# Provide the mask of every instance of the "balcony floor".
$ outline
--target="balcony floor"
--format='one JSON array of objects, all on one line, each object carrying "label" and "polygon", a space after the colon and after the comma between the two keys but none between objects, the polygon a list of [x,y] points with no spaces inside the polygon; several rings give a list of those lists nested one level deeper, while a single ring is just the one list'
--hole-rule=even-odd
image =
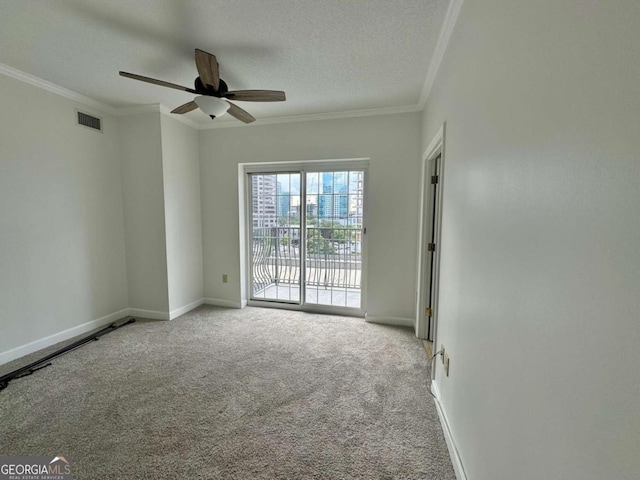
[{"label": "balcony floor", "polygon": [[[316,286],[308,285],[306,291],[306,304],[337,306],[355,308],[361,308],[361,289]],[[277,285],[273,284],[254,294],[253,298],[257,300],[265,299],[299,302],[299,284],[287,284],[281,283]]]}]

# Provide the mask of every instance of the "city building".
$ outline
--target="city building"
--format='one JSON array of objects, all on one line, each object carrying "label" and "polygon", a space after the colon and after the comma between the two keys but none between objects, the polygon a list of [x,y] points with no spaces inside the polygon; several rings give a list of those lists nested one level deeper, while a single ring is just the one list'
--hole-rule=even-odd
[{"label": "city building", "polygon": [[349,211],[349,198],[348,194],[349,188],[348,182],[349,172],[323,172],[320,184],[320,191],[318,197],[318,217],[322,219],[346,219]]},{"label": "city building", "polygon": [[276,175],[266,175],[256,174],[251,176],[252,198],[252,223],[254,228],[269,228],[277,226],[277,201],[276,203],[277,188]]},{"label": "city building", "polygon": [[288,185],[281,182],[277,182],[277,217],[287,217],[291,215],[291,196],[288,189]]}]

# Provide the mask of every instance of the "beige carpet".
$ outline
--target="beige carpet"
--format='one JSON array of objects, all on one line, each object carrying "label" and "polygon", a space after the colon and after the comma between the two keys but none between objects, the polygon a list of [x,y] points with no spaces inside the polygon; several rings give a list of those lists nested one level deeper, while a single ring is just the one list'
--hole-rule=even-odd
[{"label": "beige carpet", "polygon": [[[77,479],[455,479],[435,407],[426,387],[427,357],[420,341],[407,329],[368,324],[361,319],[254,308],[235,310],[204,306],[171,322],[141,321],[111,333],[94,342],[53,361],[53,365],[28,377],[14,381],[0,395],[0,455],[63,455],[72,462]],[[48,353],[58,346],[0,367],[1,375]]]}]

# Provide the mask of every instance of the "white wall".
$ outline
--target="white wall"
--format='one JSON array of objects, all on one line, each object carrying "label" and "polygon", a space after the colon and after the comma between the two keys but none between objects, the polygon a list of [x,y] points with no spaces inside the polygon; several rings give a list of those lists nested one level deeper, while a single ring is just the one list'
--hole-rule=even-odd
[{"label": "white wall", "polygon": [[203,265],[201,215],[198,131],[166,115],[161,115],[162,149],[167,260],[169,300],[169,311],[177,313],[184,307],[199,301],[203,298]]},{"label": "white wall", "polygon": [[158,111],[138,115],[124,116],[119,119],[122,159],[123,163],[124,213],[129,291],[129,304],[134,315],[159,319],[172,318],[193,308],[203,298],[203,276],[198,131]]},{"label": "white wall", "polygon": [[120,150],[123,166],[124,220],[126,244],[127,271],[129,291],[129,307],[146,312],[134,312],[134,314],[156,318],[168,317],[169,309],[164,194],[164,187],[160,112],[120,117],[119,121],[120,137]]},{"label": "white wall", "polygon": [[451,377],[443,377],[440,361],[436,374],[442,402],[469,480],[553,479],[637,479],[640,471],[640,282],[640,3],[635,0],[563,2],[540,0],[465,1],[423,118],[423,149],[446,120],[446,152],[438,344],[443,343],[451,357]]},{"label": "white wall", "polygon": [[[127,307],[127,286],[122,205],[121,168],[118,156],[118,135],[115,118],[62,97],[4,76],[0,76],[0,213],[0,353],[119,311]],[[103,117],[104,134],[76,125],[75,108]],[[30,351],[20,349],[9,355],[0,355],[0,364]]]},{"label": "white wall", "polygon": [[[368,315],[386,318],[402,318],[412,325],[415,311],[415,275],[419,174],[420,117],[418,113],[407,114],[216,129],[200,131],[200,140],[205,296],[237,304],[241,303],[238,192],[238,163],[268,161],[272,162],[369,157],[368,226]],[[223,273],[229,274],[229,284],[222,283]]]}]

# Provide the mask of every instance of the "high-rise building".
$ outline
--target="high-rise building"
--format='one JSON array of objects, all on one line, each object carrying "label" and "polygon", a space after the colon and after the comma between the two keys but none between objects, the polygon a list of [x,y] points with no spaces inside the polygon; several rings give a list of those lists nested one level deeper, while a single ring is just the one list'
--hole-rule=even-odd
[{"label": "high-rise building", "polygon": [[354,226],[362,226],[363,208],[363,189],[364,171],[352,171],[349,176],[349,217],[348,224]]},{"label": "high-rise building", "polygon": [[254,228],[269,228],[277,226],[277,209],[276,202],[277,188],[276,175],[269,175],[255,174],[251,176],[252,192],[252,222]]},{"label": "high-rise building", "polygon": [[291,205],[291,197],[288,188],[288,184],[282,185],[282,182],[277,182],[277,217],[286,217],[290,215]]},{"label": "high-rise building", "polygon": [[349,210],[348,192],[349,184],[349,172],[322,172],[319,188],[318,205],[318,215],[320,219],[341,218],[346,218]]},{"label": "high-rise building", "polygon": [[308,202],[306,206],[306,214],[308,219],[312,219],[317,217],[318,215],[318,205],[315,203]]}]

